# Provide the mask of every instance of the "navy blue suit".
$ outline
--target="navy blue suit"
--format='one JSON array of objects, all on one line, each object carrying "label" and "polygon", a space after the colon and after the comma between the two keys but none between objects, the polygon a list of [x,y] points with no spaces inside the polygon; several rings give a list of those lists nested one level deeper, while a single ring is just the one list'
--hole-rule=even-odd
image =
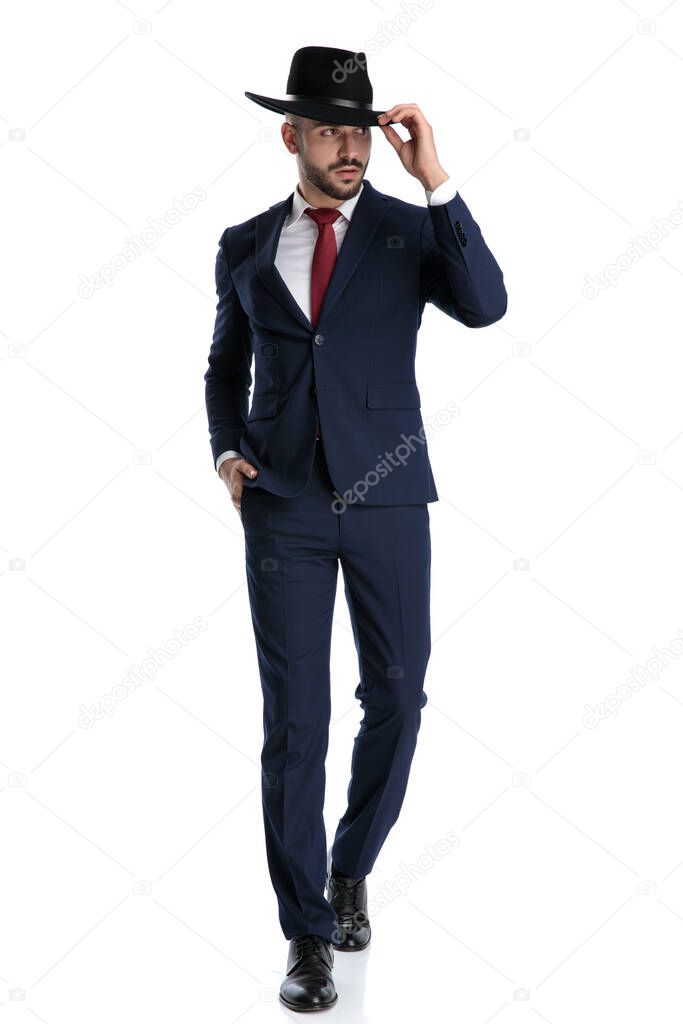
[{"label": "navy blue suit", "polygon": [[[353,498],[364,490],[364,503],[381,505],[430,502],[438,499],[424,436],[414,364],[417,334],[427,301],[467,327],[485,327],[504,316],[507,300],[502,273],[460,194],[444,206],[416,206],[376,191],[367,178],[340,251],[315,330],[288,291],[274,264],[278,236],[291,204],[291,196],[257,216],[225,230],[220,240],[215,273],[219,300],[206,380],[206,399],[214,460],[225,450],[239,450],[259,471],[257,486],[287,498],[306,489],[313,465],[316,412],[319,416],[330,474],[336,490]],[[254,395],[248,410],[252,353],[254,360]],[[412,444],[407,458],[403,456],[406,442]]]},{"label": "navy blue suit", "polygon": [[[264,703],[261,787],[267,858],[285,938],[307,933],[334,939],[338,920],[323,894],[328,867],[323,809],[330,706],[330,644],[338,571],[340,564],[360,668],[355,693],[364,713],[353,747],[347,808],[336,829],[330,857],[341,872],[357,878],[369,873],[403,802],[426,696],[423,685],[431,648],[429,602],[431,555],[428,502],[438,500],[425,440],[414,366],[417,332],[428,300],[465,327],[487,326],[504,316],[507,300],[502,273],[461,197],[427,209],[379,193],[366,178],[335,265],[315,329],[293,298],[274,264],[278,239],[293,197],[222,233],[216,264],[218,306],[206,380],[206,403],[214,462],[225,450],[237,450],[260,471],[255,481],[245,477],[242,498],[247,580]],[[254,395],[248,408],[254,357]],[[315,441],[317,415],[322,438]]]}]

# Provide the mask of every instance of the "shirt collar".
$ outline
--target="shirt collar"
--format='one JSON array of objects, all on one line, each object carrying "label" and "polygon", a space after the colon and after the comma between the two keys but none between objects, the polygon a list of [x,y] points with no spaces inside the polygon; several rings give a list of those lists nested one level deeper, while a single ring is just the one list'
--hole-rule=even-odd
[{"label": "shirt collar", "polygon": [[[305,210],[312,204],[306,202],[300,192],[297,184],[293,194],[292,206],[286,227],[288,228],[298,222],[303,215]],[[364,186],[361,182],[361,187],[357,194],[344,202],[336,208],[349,222]]]}]

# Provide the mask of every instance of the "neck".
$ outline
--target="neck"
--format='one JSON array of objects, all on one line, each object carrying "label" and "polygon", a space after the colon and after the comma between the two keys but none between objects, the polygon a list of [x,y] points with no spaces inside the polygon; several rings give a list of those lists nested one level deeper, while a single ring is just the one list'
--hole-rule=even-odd
[{"label": "neck", "polygon": [[326,194],[306,180],[299,178],[298,190],[308,205],[315,207],[335,209],[339,207],[346,199],[336,199]]}]

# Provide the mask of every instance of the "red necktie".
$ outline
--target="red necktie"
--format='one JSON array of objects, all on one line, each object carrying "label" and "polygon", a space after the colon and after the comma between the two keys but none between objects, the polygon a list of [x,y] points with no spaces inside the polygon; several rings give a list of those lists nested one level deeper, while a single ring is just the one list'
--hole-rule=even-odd
[{"label": "red necktie", "polygon": [[318,227],[318,237],[313,256],[311,276],[311,322],[314,328],[317,324],[324,297],[333,271],[337,256],[337,250],[335,233],[332,224],[341,215],[339,210],[324,208],[309,208],[303,211],[314,220]]},{"label": "red necktie", "polygon": [[[312,218],[318,227],[318,237],[314,251],[311,272],[311,322],[314,328],[317,324],[326,291],[333,271],[337,256],[336,238],[333,226],[333,222],[341,215],[338,209],[314,208],[309,207],[304,212]],[[319,420],[316,429],[316,436],[319,437]]]}]

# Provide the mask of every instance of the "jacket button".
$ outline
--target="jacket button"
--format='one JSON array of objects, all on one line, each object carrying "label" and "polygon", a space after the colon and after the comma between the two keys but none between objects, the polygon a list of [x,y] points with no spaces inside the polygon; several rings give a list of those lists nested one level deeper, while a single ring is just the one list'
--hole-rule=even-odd
[{"label": "jacket button", "polygon": [[322,345],[324,342],[324,336],[320,334],[316,334],[314,338],[314,342],[318,345]]},{"label": "jacket button", "polygon": [[314,395],[316,394],[316,388],[317,387],[313,386],[310,391],[311,394]]}]

